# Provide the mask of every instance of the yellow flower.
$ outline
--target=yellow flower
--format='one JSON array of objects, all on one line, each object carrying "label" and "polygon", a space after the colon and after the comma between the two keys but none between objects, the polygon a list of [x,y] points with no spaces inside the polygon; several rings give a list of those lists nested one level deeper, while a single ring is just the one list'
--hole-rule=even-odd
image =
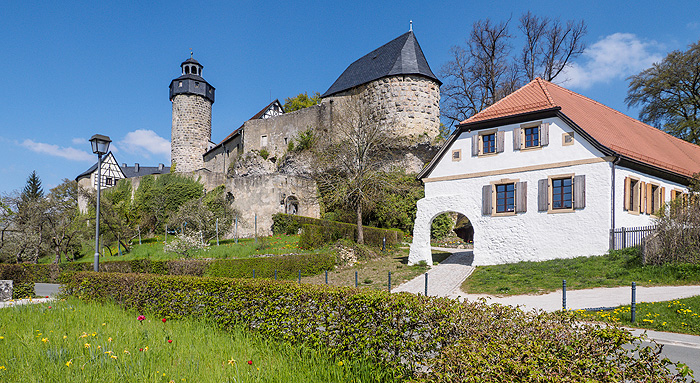
[{"label": "yellow flower", "polygon": [[233,359],[229,360],[228,359],[228,363],[229,365],[233,365],[237,362]]},{"label": "yellow flower", "polygon": [[89,343],[85,343],[84,346],[84,348],[89,348],[90,346],[90,344]]},{"label": "yellow flower", "polygon": [[84,338],[88,336],[87,333],[83,332],[84,333],[80,336],[78,337],[80,338]]},{"label": "yellow flower", "polygon": [[49,342],[48,341],[48,338],[42,338],[41,341],[45,343]]},{"label": "yellow flower", "polygon": [[102,326],[105,326],[106,324],[107,323],[102,323]]},{"label": "yellow flower", "polygon": [[130,352],[126,350],[124,350],[125,355],[126,354],[130,354]]},{"label": "yellow flower", "polygon": [[111,355],[112,360],[113,359],[117,359],[118,357],[115,355]]},{"label": "yellow flower", "polygon": [[5,338],[2,336],[0,336],[0,340],[3,340]]},{"label": "yellow flower", "polygon": [[110,336],[108,339],[108,342],[111,342],[112,340],[112,339]]},{"label": "yellow flower", "polygon": [[338,364],[338,366],[343,366],[343,362],[341,361],[339,361]]},{"label": "yellow flower", "polygon": [[65,335],[64,334],[63,339],[67,339],[67,336]]},{"label": "yellow flower", "polygon": [[95,337],[96,335],[95,331],[94,333],[93,331],[92,336]]},{"label": "yellow flower", "polygon": [[97,349],[99,349],[97,350],[101,349],[101,346],[98,345]]},{"label": "yellow flower", "polygon": [[68,367],[70,367],[72,364],[72,359],[68,361],[68,363],[67,361],[65,365]]},{"label": "yellow flower", "polygon": [[104,354],[112,354],[112,351],[105,351]]},{"label": "yellow flower", "polygon": [[0,370],[5,370],[6,369],[5,366],[0,366]]}]

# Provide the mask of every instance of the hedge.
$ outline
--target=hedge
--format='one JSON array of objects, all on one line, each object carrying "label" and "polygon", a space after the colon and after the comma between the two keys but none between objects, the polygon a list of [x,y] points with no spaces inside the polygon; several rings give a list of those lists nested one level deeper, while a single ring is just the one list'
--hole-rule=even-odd
[{"label": "hedge", "polygon": [[373,360],[384,370],[393,371],[398,381],[410,379],[415,382],[508,382],[533,381],[545,382],[624,381],[668,382],[672,379],[671,362],[660,357],[659,345],[644,346],[640,339],[619,328],[575,322],[570,313],[523,312],[519,309],[496,304],[488,306],[484,300],[464,303],[449,299],[346,288],[318,286],[258,279],[201,278],[136,274],[96,273],[82,272],[71,275],[67,284],[69,292],[85,300],[112,300],[123,306],[159,317],[208,319],[225,328],[239,324],[270,338],[293,343],[303,343],[341,359],[367,357]]},{"label": "hedge", "polygon": [[[331,270],[335,265],[335,256],[327,254],[311,254],[254,258],[246,259],[227,259],[215,261],[207,260],[167,260],[159,261],[143,259],[124,261],[112,261],[100,263],[100,271],[111,273],[143,273],[165,275],[175,275],[233,277],[252,277],[252,270],[256,270],[256,276],[272,278],[275,269],[278,269],[278,279],[288,279],[298,275],[299,269],[305,277],[318,274],[325,270]],[[0,279],[13,280],[15,287],[21,284],[27,284],[31,287],[23,286],[24,290],[33,292],[33,283],[62,283],[68,274],[81,271],[90,271],[94,268],[92,263],[65,263],[61,264],[0,264]],[[17,298],[27,296],[23,292]],[[16,287],[13,291],[21,291]]]},{"label": "hedge", "polygon": [[[300,240],[300,247],[305,248],[310,248],[319,247],[326,243],[342,238],[356,241],[357,237],[357,225],[346,223],[278,213],[273,216],[273,234],[280,234],[284,233],[291,234],[297,234],[299,227],[303,228]],[[371,246],[382,247],[384,238],[386,238],[386,246],[392,246],[400,243],[403,238],[403,231],[396,229],[385,229],[366,226],[363,226],[363,231],[364,243]]]}]

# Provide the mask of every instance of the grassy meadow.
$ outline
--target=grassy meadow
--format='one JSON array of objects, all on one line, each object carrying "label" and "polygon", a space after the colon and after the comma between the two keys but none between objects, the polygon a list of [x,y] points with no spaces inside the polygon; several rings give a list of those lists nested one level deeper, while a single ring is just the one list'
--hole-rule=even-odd
[{"label": "grassy meadow", "polygon": [[602,287],[613,287],[630,285],[634,280],[639,286],[700,284],[700,265],[642,265],[639,249],[631,248],[612,252],[603,256],[582,257],[535,262],[522,262],[510,264],[477,267],[472,275],[464,281],[461,287],[466,293],[482,293],[496,295],[542,294],[562,288],[562,280],[566,280],[568,290]]},{"label": "grassy meadow", "polygon": [[223,331],[203,322],[187,320],[170,320],[151,316],[147,313],[139,321],[139,313],[125,311],[115,305],[88,303],[73,298],[66,300],[0,309],[0,382],[11,382],[248,382],[382,382],[381,373],[368,362],[336,360],[316,350],[267,341],[244,330]]}]

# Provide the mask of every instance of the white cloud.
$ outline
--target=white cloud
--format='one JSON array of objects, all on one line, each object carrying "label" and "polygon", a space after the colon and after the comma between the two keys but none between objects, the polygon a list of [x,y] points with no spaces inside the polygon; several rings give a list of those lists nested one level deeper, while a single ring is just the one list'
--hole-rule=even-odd
[{"label": "white cloud", "polygon": [[127,133],[123,140],[119,143],[124,150],[130,153],[136,153],[144,156],[150,159],[150,154],[159,155],[169,158],[171,149],[170,141],[160,136],[152,130],[136,130]]},{"label": "white cloud", "polygon": [[87,139],[81,138],[73,138],[72,141],[73,144],[76,145],[80,145],[85,144],[89,145],[89,141]]},{"label": "white cloud", "polygon": [[64,158],[69,160],[91,162],[96,161],[96,157],[86,151],[79,150],[71,147],[60,147],[57,145],[36,142],[32,140],[26,139],[20,145],[28,149],[37,153],[47,154],[53,156]]},{"label": "white cloud", "polygon": [[558,82],[572,88],[588,88],[597,83],[606,82],[617,79],[623,79],[631,75],[636,74],[649,67],[654,63],[662,60],[662,56],[659,52],[663,46],[654,41],[642,41],[636,35],[628,33],[616,33],[605,37],[588,47],[582,55],[583,63],[574,63],[563,72]]}]

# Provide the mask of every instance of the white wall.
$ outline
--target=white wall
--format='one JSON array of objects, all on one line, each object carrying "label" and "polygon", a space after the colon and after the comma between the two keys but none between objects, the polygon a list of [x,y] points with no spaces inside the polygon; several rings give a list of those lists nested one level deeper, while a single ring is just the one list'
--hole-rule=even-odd
[{"label": "white wall", "polygon": [[[474,227],[474,265],[483,265],[562,258],[570,258],[578,256],[604,254],[609,247],[611,170],[609,161],[589,164],[476,178],[426,183],[426,198],[419,201],[413,241],[409,257],[409,264],[425,260],[431,264],[429,241],[430,222],[436,215],[445,211],[456,211],[466,215]],[[553,175],[570,173],[586,176],[586,207],[573,212],[561,213],[538,212],[537,199],[538,188],[537,181]],[[509,216],[483,216],[481,211],[482,201],[481,192],[483,186],[503,178],[516,179],[527,182],[527,212]]]},{"label": "white wall", "polygon": [[[583,160],[599,157],[603,157],[601,153],[586,141],[581,139],[578,135],[574,135],[574,145],[562,146],[562,135],[566,132],[573,132],[571,128],[558,118],[548,118],[524,123],[505,125],[497,129],[505,132],[504,145],[504,152],[493,155],[476,157],[471,155],[472,136],[479,135],[478,131],[462,133],[456,140],[430,174],[429,178],[441,177],[528,166],[549,164],[555,162]],[[513,129],[539,121],[550,124],[549,131],[549,145],[541,148],[522,150],[513,150]],[[461,149],[462,155],[462,161],[452,161],[451,154],[454,149]]]}]

